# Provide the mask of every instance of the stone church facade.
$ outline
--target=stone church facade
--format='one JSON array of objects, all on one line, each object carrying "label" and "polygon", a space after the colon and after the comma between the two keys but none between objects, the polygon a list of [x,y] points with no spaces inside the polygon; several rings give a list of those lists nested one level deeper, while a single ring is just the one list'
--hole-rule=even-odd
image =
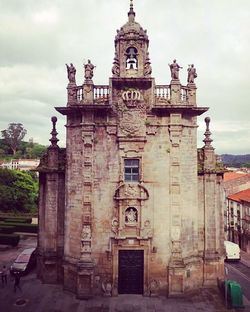
[{"label": "stone church facade", "polygon": [[153,77],[148,50],[149,40],[146,32],[135,20],[135,13],[131,2],[127,22],[117,33],[115,39],[115,56],[109,85],[95,85],[93,81],[94,67],[89,60],[85,67],[85,82],[79,86],[75,82],[75,69],[73,65],[67,66],[69,80],[67,106],[55,108],[67,118],[66,149],[57,146],[56,118],[52,117],[51,143],[38,168],[40,182],[38,260],[38,276],[44,283],[61,283],[65,289],[72,291],[80,298],[88,298],[95,295],[142,294],[147,296],[160,295],[180,295],[192,289],[197,289],[205,285],[215,285],[217,277],[223,276],[223,239],[224,235],[223,214],[223,194],[222,185],[223,173],[217,166],[209,128],[209,118],[205,118],[206,126],[204,147],[197,150],[197,117],[207,111],[208,107],[198,107],[196,103],[195,67],[189,67],[188,83],[184,87],[180,82],[178,74],[180,67],[175,60],[170,66],[172,80],[169,85],[156,85]]}]

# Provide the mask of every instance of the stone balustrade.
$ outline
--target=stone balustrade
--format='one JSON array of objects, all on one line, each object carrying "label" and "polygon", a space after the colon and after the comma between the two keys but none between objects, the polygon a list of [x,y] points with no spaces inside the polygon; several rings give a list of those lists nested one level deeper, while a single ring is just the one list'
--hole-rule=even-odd
[{"label": "stone balustrade", "polygon": [[107,85],[95,85],[94,88],[94,100],[102,99],[107,100],[108,100],[109,96],[109,86]]},{"label": "stone balustrade", "polygon": [[170,100],[170,86],[168,85],[156,85],[155,88],[155,95],[157,99]]},{"label": "stone balustrade", "polygon": [[[190,97],[192,89],[188,86],[183,86],[177,83],[176,84],[170,85],[156,85],[155,88],[155,97],[157,105],[161,104],[164,105],[168,104],[173,105],[179,104],[182,105],[193,105],[195,102],[195,98],[191,100]],[[194,93],[195,93],[195,89],[193,88]],[[194,96],[194,94],[191,95]]]},{"label": "stone balustrade", "polygon": [[87,85],[85,84],[81,86],[77,86],[74,84],[68,86],[68,103],[69,105],[74,104],[82,104],[86,102],[90,103],[92,101],[96,102],[97,101],[108,101],[109,97],[109,93],[110,93],[108,85]]},{"label": "stone balustrade", "polygon": [[[108,85],[87,85],[83,84],[85,85],[79,86],[73,85],[68,88],[68,102],[74,104],[72,103],[78,104],[92,101],[97,102],[103,102],[101,101],[108,102],[110,94],[110,89]],[[192,91],[189,86],[182,86],[178,83],[173,90],[172,85],[155,85],[155,97],[157,105],[161,103],[165,105],[168,104],[172,105],[178,103],[182,105],[186,105],[193,104],[190,98],[191,92]],[[195,88],[193,91],[195,92]]]}]

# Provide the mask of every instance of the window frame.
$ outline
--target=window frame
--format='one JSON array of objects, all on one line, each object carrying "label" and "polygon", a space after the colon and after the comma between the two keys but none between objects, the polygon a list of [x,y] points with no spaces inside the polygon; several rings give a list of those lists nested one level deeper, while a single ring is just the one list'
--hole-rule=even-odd
[{"label": "window frame", "polygon": [[[140,159],[138,158],[124,158],[124,165],[123,176],[124,182],[131,183],[135,182],[135,183],[140,181]],[[137,164],[127,164],[125,163],[130,161],[131,162],[137,162]],[[131,172],[128,172],[129,171]]]}]

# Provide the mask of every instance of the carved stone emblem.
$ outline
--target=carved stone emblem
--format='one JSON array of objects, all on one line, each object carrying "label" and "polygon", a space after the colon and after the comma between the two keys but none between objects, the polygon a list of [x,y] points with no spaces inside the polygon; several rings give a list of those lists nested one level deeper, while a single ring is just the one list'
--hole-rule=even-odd
[{"label": "carved stone emblem", "polygon": [[121,119],[120,126],[121,130],[126,134],[133,135],[139,134],[138,133],[143,125],[142,120],[139,115],[134,112],[130,111],[125,111],[123,114],[123,118]]},{"label": "carved stone emblem", "polygon": [[126,184],[125,194],[124,192],[125,197],[132,198],[136,198],[138,195],[138,187],[134,185],[128,184],[127,186]]}]

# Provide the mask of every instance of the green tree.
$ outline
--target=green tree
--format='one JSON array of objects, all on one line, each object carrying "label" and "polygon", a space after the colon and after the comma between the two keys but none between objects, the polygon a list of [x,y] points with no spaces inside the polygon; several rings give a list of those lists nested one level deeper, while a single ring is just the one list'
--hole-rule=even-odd
[{"label": "green tree", "polygon": [[16,170],[0,169],[0,210],[7,212],[14,211],[25,212],[29,212],[33,211],[37,209],[38,191],[38,180],[36,176],[32,173],[21,171]]},{"label": "green tree", "polygon": [[23,125],[20,123],[10,123],[7,129],[1,131],[2,135],[3,138],[5,142],[11,149],[14,156],[16,153],[16,151],[22,140],[26,134],[27,132]]}]

